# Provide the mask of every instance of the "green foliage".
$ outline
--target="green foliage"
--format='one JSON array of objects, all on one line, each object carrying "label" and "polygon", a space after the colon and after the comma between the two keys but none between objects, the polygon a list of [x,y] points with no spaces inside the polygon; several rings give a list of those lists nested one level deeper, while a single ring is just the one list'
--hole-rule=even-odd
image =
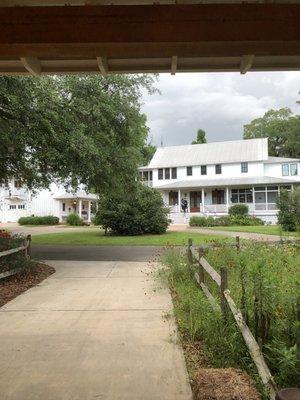
[{"label": "green foliage", "polygon": [[140,183],[131,191],[123,194],[113,193],[102,198],[99,203],[99,207],[95,219],[95,224],[100,225],[106,230],[110,230],[113,234],[126,235],[159,234],[166,232],[169,222],[167,217],[168,213],[168,209],[164,206],[162,198],[159,192],[153,189],[147,187]]},{"label": "green foliage", "polygon": [[243,216],[248,215],[249,209],[248,205],[246,204],[235,204],[231,206],[230,205],[229,211],[229,215],[236,216]]},{"label": "green foliage", "polygon": [[296,386],[300,378],[300,361],[296,354],[296,347],[299,325],[297,313],[300,278],[299,274],[300,256],[299,247],[290,245],[280,246],[271,246],[255,243],[250,243],[240,253],[230,248],[210,250],[207,256],[208,261],[217,269],[224,265],[229,267],[229,288],[235,301],[241,310],[251,330],[261,347],[264,355],[268,361],[269,366],[277,382],[280,387]]},{"label": "green foliage", "polygon": [[84,225],[84,221],[79,216],[77,213],[70,213],[67,217],[66,221],[68,225],[75,226],[82,226]]},{"label": "green foliage", "polygon": [[255,119],[248,124],[244,126],[244,133],[243,138],[246,139],[266,137],[269,137],[269,155],[283,157],[293,157],[298,158],[300,153],[300,116],[292,114],[292,111],[288,108],[281,108],[283,109],[275,110],[271,109],[265,113],[263,117]]},{"label": "green foliage", "polygon": [[283,230],[288,231],[294,231],[299,230],[300,226],[300,187],[297,187],[294,192],[289,192],[285,190],[282,190],[277,200],[277,205],[279,210],[278,215],[278,223],[282,226]]},{"label": "green foliage", "polygon": [[137,172],[137,166],[141,163],[142,157],[141,151],[146,143],[148,132],[145,115],[141,111],[141,98],[143,90],[154,91],[153,86],[155,79],[152,75],[116,75],[105,77],[99,75],[89,76],[23,77],[0,77],[0,126],[1,130],[0,153],[0,183],[6,183],[16,176],[29,188],[47,187],[54,181],[62,181],[68,186],[75,188],[80,184],[101,193],[111,190],[123,190],[125,185],[129,186],[134,183]]},{"label": "green foliage", "polygon": [[150,143],[148,143],[144,145],[141,150],[142,160],[141,164],[144,166],[147,166],[150,162],[154,155],[156,151],[156,146]]},{"label": "green foliage", "polygon": [[33,216],[23,217],[19,218],[18,223],[21,225],[55,225],[59,223],[59,218],[51,215],[47,215],[49,216]]},{"label": "green foliage", "polygon": [[[239,252],[231,247],[222,246],[208,251],[205,257],[213,267],[218,270],[225,265],[229,268],[229,288],[236,304],[241,309],[245,319],[252,332],[260,344],[264,355],[279,387],[296,386],[300,378],[299,373],[300,369],[297,342],[297,333],[299,326],[297,319],[297,300],[299,285],[299,270],[300,256],[299,249],[294,246],[274,246],[270,247],[257,243],[250,243]],[[201,341],[205,357],[213,367],[233,367],[240,366],[255,376],[255,368],[238,329],[230,313],[227,324],[219,312],[213,311],[204,294],[200,291],[193,276],[198,266],[188,266],[185,259],[179,251],[171,250],[164,257],[163,262],[165,267],[159,274],[168,281],[173,294],[174,310],[178,325],[183,337],[191,343]],[[214,282],[206,277],[206,284],[217,301],[219,301],[219,290]]]},{"label": "green foliage", "polygon": [[200,129],[197,132],[197,136],[195,140],[191,142],[193,143],[191,144],[200,144],[207,143],[206,136],[206,134],[204,130]]},{"label": "green foliage", "polygon": [[246,215],[230,215],[228,216],[224,216],[215,218],[211,216],[207,217],[197,216],[193,216],[190,218],[189,225],[192,226],[213,227],[216,226],[250,226],[263,225],[263,221],[258,218]]}]

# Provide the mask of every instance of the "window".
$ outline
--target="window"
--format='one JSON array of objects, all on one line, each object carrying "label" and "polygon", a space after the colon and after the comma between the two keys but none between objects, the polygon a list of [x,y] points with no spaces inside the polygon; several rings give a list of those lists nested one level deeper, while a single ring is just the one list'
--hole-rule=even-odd
[{"label": "window", "polygon": [[231,192],[231,202],[234,203],[252,203],[253,201],[253,195],[252,190],[251,188],[248,188],[244,189],[232,189]]},{"label": "window", "polygon": [[20,204],[19,206],[18,204],[18,209],[25,209],[25,204]]},{"label": "window", "polygon": [[217,164],[216,166],[215,164],[215,173],[217,174],[221,174],[222,172],[222,168],[221,164]]},{"label": "window", "polygon": [[159,169],[158,170],[158,179],[161,180],[163,179],[163,169],[161,168]]},{"label": "window", "polygon": [[171,206],[178,205],[178,192],[176,191],[177,192],[170,191],[169,194],[169,205]]},{"label": "window", "polygon": [[149,180],[152,181],[153,179],[153,171],[151,171],[153,170],[149,171]]},{"label": "window", "polygon": [[9,205],[9,209],[11,210],[15,210],[16,209],[16,205]]},{"label": "window", "polygon": [[201,175],[207,175],[207,166],[206,165],[202,165],[201,168]]},{"label": "window", "polygon": [[297,164],[290,164],[290,175],[293,176],[298,175],[298,168]]},{"label": "window", "polygon": [[66,208],[66,204],[64,203],[62,203],[62,211],[65,212]]},{"label": "window", "polygon": [[282,176],[288,176],[289,174],[289,164],[282,164]]},{"label": "window", "polygon": [[248,162],[242,162],[241,165],[241,173],[248,173]]},{"label": "window", "polygon": [[186,166],[187,176],[192,176],[193,174],[192,166],[188,166],[187,168]]},{"label": "window", "polygon": [[148,181],[148,171],[143,171],[143,176],[142,180],[144,181]]},{"label": "window", "polygon": [[170,168],[165,168],[165,179],[170,179]]},{"label": "window", "polygon": [[172,179],[177,179],[177,168],[172,168]]}]

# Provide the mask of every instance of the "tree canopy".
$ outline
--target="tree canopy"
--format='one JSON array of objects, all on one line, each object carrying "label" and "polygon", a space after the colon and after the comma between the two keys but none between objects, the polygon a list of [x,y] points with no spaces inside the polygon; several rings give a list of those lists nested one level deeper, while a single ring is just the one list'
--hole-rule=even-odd
[{"label": "tree canopy", "polygon": [[206,134],[204,130],[200,129],[198,129],[196,139],[192,141],[192,144],[200,144],[207,143],[206,136]]},{"label": "tree canopy", "polygon": [[269,141],[269,154],[273,156],[298,158],[300,155],[300,115],[294,115],[289,108],[283,108],[278,110],[274,110],[272,109],[266,112],[263,117],[255,119],[250,123],[244,126],[244,133],[243,138],[247,139],[264,137],[268,137]]},{"label": "tree canopy", "polygon": [[123,184],[128,185],[135,180],[137,165],[143,162],[142,150],[147,143],[148,129],[146,123],[146,117],[141,111],[141,100],[142,90],[155,91],[154,87],[155,77],[147,75],[114,75],[109,77],[95,76],[71,76],[35,78],[27,77],[0,77],[0,127],[1,131],[0,152],[0,183],[5,183],[13,177],[19,179],[30,188],[48,187],[51,182],[59,181],[76,188],[79,183],[97,191],[116,190]]},{"label": "tree canopy", "polygon": [[142,147],[141,151],[142,155],[142,165],[145,166],[149,164],[156,151],[156,146],[154,145],[150,142],[151,143],[147,143]]}]

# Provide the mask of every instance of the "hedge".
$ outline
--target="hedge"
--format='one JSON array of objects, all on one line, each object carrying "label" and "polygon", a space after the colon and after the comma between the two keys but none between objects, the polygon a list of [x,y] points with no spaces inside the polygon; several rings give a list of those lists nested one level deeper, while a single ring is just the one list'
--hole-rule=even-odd
[{"label": "hedge", "polygon": [[18,223],[21,225],[57,225],[59,222],[59,218],[51,215],[47,215],[49,216],[35,216],[23,217],[19,218]]},{"label": "hedge", "polygon": [[83,226],[85,224],[82,218],[80,218],[78,214],[74,213],[72,213],[68,215],[66,221],[68,225],[75,226]]},{"label": "hedge", "polygon": [[192,226],[213,227],[214,226],[245,226],[262,225],[264,224],[262,220],[258,218],[250,216],[233,215],[229,216],[224,216],[215,218],[211,216],[207,217],[203,216],[193,216],[190,218],[189,225]]}]

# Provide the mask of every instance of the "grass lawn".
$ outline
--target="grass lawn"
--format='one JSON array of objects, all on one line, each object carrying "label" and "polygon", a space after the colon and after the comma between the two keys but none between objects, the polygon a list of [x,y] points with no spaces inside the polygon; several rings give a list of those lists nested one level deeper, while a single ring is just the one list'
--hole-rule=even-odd
[{"label": "grass lawn", "polygon": [[220,227],[222,226],[209,228],[207,229],[216,230],[227,231],[242,232],[246,232],[263,234],[276,235],[280,236],[280,234],[286,236],[297,236],[297,232],[281,232],[280,226],[276,225],[264,225],[262,226],[228,226]]},{"label": "grass lawn", "polygon": [[231,239],[218,235],[219,236],[189,232],[168,232],[164,234],[158,235],[128,236],[105,236],[103,231],[99,230],[92,230],[84,232],[66,232],[46,234],[37,235],[32,237],[32,243],[38,245],[99,245],[97,246],[106,245],[156,245],[160,246],[171,245],[186,245],[189,237],[193,239],[194,244],[200,244],[212,240],[229,240]]}]

